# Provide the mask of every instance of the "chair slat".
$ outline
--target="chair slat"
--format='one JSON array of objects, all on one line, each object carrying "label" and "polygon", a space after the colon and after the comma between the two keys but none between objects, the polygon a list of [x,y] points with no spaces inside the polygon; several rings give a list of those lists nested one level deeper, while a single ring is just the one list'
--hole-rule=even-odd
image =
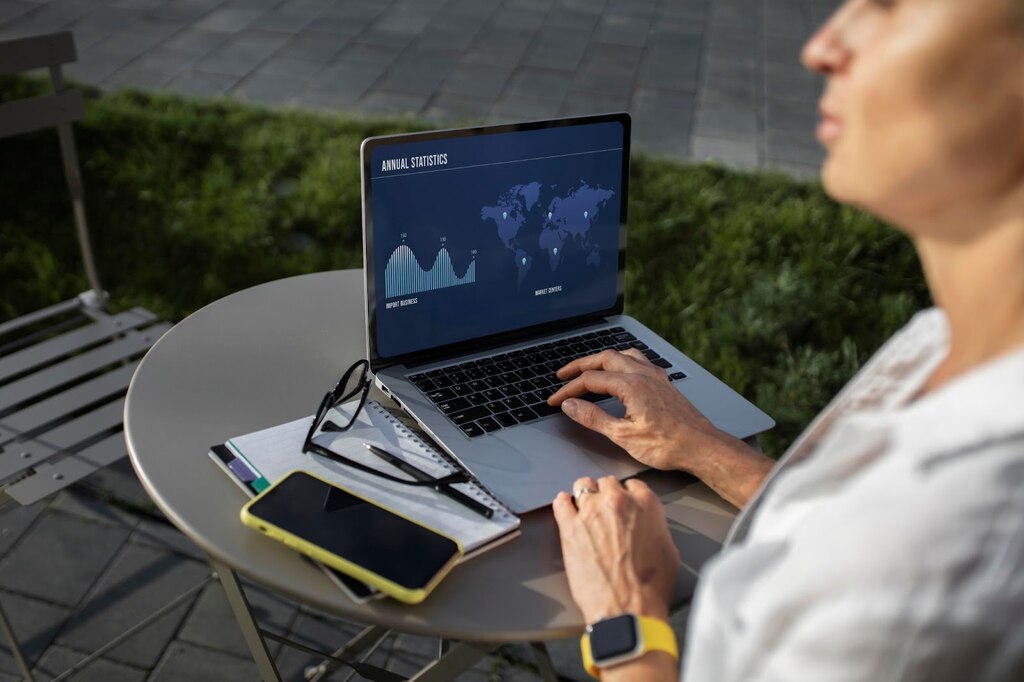
[{"label": "chair slat", "polygon": [[127,450],[123,433],[119,432],[77,453],[67,455],[52,463],[48,462],[37,468],[34,474],[9,486],[5,490],[8,495],[23,505],[30,505],[56,492],[127,455]]},{"label": "chair slat", "polygon": [[143,331],[131,331],[124,337],[53,365],[36,373],[9,383],[0,390],[0,412],[4,410],[92,373],[108,365],[127,360],[149,348],[171,325],[165,323],[148,328]]},{"label": "chair slat", "polygon": [[89,346],[110,338],[129,329],[133,329],[155,320],[155,316],[143,309],[137,308],[110,316],[105,316],[86,326],[78,328],[19,351],[0,358],[0,382],[6,381],[10,377],[55,360]]},{"label": "chair slat", "polygon": [[85,116],[84,98],[78,90],[66,90],[57,93],[8,102],[0,105],[0,137],[6,137],[80,120]]},{"label": "chair slat", "polygon": [[[19,433],[33,432],[65,415],[73,413],[87,406],[118,395],[124,395],[139,361],[133,361],[51,397],[37,403],[21,411],[5,416],[3,420],[5,426]],[[42,433],[39,438],[46,440],[46,434]]]},{"label": "chair slat", "polygon": [[5,445],[4,452],[0,453],[0,481],[5,481],[31,468],[36,468],[50,458],[86,440],[111,429],[120,428],[123,417],[124,398],[122,397],[61,425],[40,437]]},{"label": "chair slat", "polygon": [[51,317],[56,317],[81,307],[80,301],[76,298],[60,302],[49,307],[32,312],[13,319],[0,324],[0,337],[9,334],[18,330],[43,321]]},{"label": "chair slat", "polygon": [[68,31],[20,38],[0,42],[0,76],[38,68],[48,67],[76,61],[76,53],[72,33]]}]

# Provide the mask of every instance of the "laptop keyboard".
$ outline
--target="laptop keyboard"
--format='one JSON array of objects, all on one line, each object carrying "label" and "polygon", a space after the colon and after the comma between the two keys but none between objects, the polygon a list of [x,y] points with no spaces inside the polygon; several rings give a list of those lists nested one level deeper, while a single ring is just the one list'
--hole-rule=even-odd
[{"label": "laptop keyboard", "polygon": [[[430,371],[407,376],[467,437],[473,438],[535,420],[561,411],[545,403],[547,399],[566,383],[556,376],[556,371],[571,361],[606,349],[625,350],[635,347],[657,366],[666,369],[672,382],[686,377],[682,371],[673,371],[672,365],[629,332],[617,326]],[[585,394],[581,399],[593,401],[603,399],[607,395]]]}]

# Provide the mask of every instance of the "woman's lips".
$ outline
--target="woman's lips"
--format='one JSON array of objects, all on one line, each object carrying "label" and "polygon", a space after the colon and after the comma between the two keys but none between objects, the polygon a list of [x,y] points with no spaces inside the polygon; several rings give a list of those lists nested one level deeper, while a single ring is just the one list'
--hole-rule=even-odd
[{"label": "woman's lips", "polygon": [[840,119],[828,110],[824,105],[819,108],[821,119],[816,129],[816,135],[818,139],[822,144],[827,145],[837,140],[841,133],[842,129],[842,123]]}]

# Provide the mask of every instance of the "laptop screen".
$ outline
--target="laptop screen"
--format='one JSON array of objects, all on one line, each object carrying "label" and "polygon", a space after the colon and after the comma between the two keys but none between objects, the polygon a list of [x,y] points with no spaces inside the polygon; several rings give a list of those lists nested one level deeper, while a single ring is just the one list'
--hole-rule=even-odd
[{"label": "laptop screen", "polygon": [[625,218],[625,190],[628,167],[628,115],[617,115],[532,124],[406,135],[368,140],[363,149],[364,231],[371,355],[379,359],[407,358],[421,352],[470,341],[621,308],[620,251]]}]

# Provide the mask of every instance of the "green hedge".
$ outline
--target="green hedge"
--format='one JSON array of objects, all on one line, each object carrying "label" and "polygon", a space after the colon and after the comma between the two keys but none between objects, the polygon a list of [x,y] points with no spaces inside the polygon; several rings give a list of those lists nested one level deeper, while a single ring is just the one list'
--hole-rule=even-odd
[{"label": "green hedge", "polygon": [[[766,451],[776,457],[879,344],[929,300],[915,255],[906,238],[861,212],[834,204],[816,184],[798,183],[778,174],[741,173],[705,165],[684,165],[638,157],[632,161],[627,312],[649,325],[775,417],[779,426],[763,440]],[[416,122],[354,120],[295,111],[273,112],[228,102],[200,103],[172,96],[125,92],[110,96],[90,95],[87,119],[75,128],[100,271],[117,307],[142,305],[173,321],[211,301],[249,285],[304,272],[361,266],[358,145],[365,136],[417,128]],[[0,272],[0,320],[70,297],[84,288],[54,132],[44,132],[0,141]],[[40,89],[37,81],[0,79],[0,100]]]}]

